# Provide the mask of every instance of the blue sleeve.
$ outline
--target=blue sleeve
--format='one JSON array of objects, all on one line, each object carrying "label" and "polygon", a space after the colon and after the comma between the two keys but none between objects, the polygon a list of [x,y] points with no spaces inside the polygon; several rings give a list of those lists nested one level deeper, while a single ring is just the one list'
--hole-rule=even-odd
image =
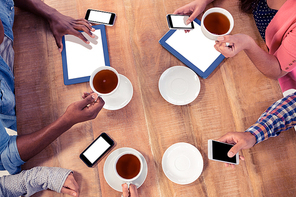
[{"label": "blue sleeve", "polygon": [[1,123],[0,126],[0,170],[7,170],[10,174],[14,174],[19,172],[21,171],[21,167],[19,167],[25,163],[22,159],[21,159],[17,148],[16,141],[16,136],[9,136],[6,131],[6,130]]},{"label": "blue sleeve", "polygon": [[4,150],[1,155],[1,161],[3,168],[9,172],[11,174],[15,174],[20,172],[21,170],[21,164],[22,166],[25,162],[21,159],[17,148],[16,141],[16,136],[9,136],[10,138],[9,142],[8,140],[7,146]]}]

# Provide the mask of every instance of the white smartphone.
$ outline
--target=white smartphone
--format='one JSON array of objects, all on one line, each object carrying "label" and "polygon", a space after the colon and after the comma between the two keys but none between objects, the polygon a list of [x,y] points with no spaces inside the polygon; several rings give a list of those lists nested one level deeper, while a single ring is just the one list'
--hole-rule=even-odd
[{"label": "white smartphone", "polygon": [[208,140],[208,158],[211,160],[213,160],[227,163],[232,164],[238,165],[239,163],[239,156],[238,152],[234,157],[231,158],[227,156],[228,151],[233,147],[233,145],[216,141],[212,140]]},{"label": "white smartphone", "polygon": [[184,15],[180,15],[168,14],[167,17],[168,27],[171,29],[180,29],[189,30],[194,29],[194,25],[192,21],[190,24],[186,25],[186,22],[189,17],[190,16]]},{"label": "white smartphone", "polygon": [[109,26],[113,26],[115,21],[116,15],[115,13],[108,12],[91,9],[88,9],[85,16],[85,19],[92,23],[108,25]]},{"label": "white smartphone", "polygon": [[115,146],[115,142],[105,133],[103,133],[93,141],[80,155],[80,157],[85,164],[90,167],[91,167]]}]

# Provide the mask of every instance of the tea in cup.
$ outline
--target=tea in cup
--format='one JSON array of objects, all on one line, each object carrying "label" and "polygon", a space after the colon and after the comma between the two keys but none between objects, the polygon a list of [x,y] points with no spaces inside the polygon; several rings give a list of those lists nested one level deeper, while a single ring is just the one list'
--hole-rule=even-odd
[{"label": "tea in cup", "polygon": [[217,38],[221,36],[228,35],[232,30],[234,25],[234,21],[232,15],[226,10],[222,8],[218,8],[216,7],[208,10],[203,14],[201,22],[201,30],[206,37],[212,40],[217,40]]},{"label": "tea in cup", "polygon": [[123,182],[121,183],[125,183],[129,184],[136,180],[141,174],[143,170],[143,164],[141,158],[137,155],[131,152],[127,151],[123,153],[122,153],[119,155],[117,157],[114,164],[115,172],[116,176]]},{"label": "tea in cup", "polygon": [[118,72],[113,68],[109,66],[102,66],[93,71],[90,78],[90,85],[92,90],[96,93],[101,96],[104,96],[109,95],[116,91],[116,90],[118,87],[120,82],[120,78]]}]

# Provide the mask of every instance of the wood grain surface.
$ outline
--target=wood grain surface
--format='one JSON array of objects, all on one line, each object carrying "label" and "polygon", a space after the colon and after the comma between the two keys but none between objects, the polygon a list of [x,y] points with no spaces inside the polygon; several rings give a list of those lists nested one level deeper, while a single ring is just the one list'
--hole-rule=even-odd
[{"label": "wood grain surface", "polygon": [[[171,1],[167,0],[115,0],[109,1],[87,0],[44,0],[45,3],[74,18],[83,18],[88,8],[110,11],[118,15],[114,26],[106,28],[110,61],[111,66],[130,79],[133,86],[134,95],[130,103],[122,109],[114,111],[102,110],[96,119],[76,125],[57,139],[48,147],[24,165],[23,170],[38,166],[52,166],[72,169],[80,187],[81,197],[100,196],[118,196],[122,195],[110,187],[104,179],[103,168],[106,157],[93,168],[89,168],[79,159],[79,155],[100,133],[105,132],[113,138],[117,144],[114,150],[123,147],[130,147],[142,152],[148,164],[148,177],[138,191],[141,197],[160,197],[184,196],[188,197],[205,196],[215,197],[219,196],[294,196],[296,187],[295,171],[296,154],[295,131],[292,129],[283,133],[278,137],[259,144],[250,149],[240,152],[246,158],[235,169],[225,168],[222,163],[207,160],[207,139],[216,139],[230,131],[238,131],[242,132],[254,123],[263,111],[282,96],[278,82],[267,78],[258,71],[244,52],[223,61],[207,79],[201,79],[201,91],[196,100],[186,106],[175,106],[165,101],[161,96],[158,89],[158,81],[162,73],[170,67],[183,64],[160,45],[158,41],[168,30],[165,15],[192,1],[188,0]],[[48,23],[39,17],[21,10],[16,10],[14,29],[16,99],[17,121],[19,134],[31,133],[46,126],[63,114],[69,104],[81,99],[82,93],[90,90],[89,82],[65,86],[63,80],[62,59],[50,30]],[[188,185],[179,185],[172,182],[163,173],[161,163],[163,154],[168,147],[177,142],[186,142],[196,146],[203,156],[204,166],[201,176],[194,182]],[[227,9],[233,16],[235,23],[232,34],[243,33],[250,35],[265,50],[265,45],[257,30],[252,16],[240,12],[237,0],[217,0],[206,8],[217,6]],[[35,194],[35,196],[64,196],[50,190]]]}]

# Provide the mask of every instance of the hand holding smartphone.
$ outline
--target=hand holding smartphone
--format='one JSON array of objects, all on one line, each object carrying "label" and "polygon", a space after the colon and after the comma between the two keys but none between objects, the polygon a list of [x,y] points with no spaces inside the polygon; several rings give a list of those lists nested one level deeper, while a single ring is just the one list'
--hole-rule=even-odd
[{"label": "hand holding smartphone", "polygon": [[113,26],[115,21],[116,15],[115,13],[102,11],[92,9],[88,9],[85,16],[85,19],[92,23],[108,25],[109,26]]},{"label": "hand holding smartphone", "polygon": [[189,17],[190,16],[184,15],[180,15],[168,14],[167,16],[167,20],[169,28],[172,29],[178,29],[189,30],[194,29],[194,25],[192,21],[190,24],[186,25],[186,22]]},{"label": "hand holding smartphone", "polygon": [[115,144],[113,140],[105,133],[103,133],[95,139],[80,155],[81,160],[89,167],[91,167],[107,153],[113,148]]},{"label": "hand holding smartphone", "polygon": [[234,157],[230,158],[227,154],[229,150],[233,147],[233,145],[224,143],[217,141],[212,140],[208,140],[208,158],[211,160],[213,160],[227,163],[232,164],[238,165],[239,163],[239,154],[237,153]]}]

